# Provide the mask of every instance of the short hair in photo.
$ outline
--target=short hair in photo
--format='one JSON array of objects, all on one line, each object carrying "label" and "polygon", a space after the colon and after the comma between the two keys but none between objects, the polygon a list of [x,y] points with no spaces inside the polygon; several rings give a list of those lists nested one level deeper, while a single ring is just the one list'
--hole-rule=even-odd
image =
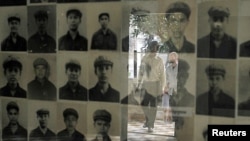
[{"label": "short hair in photo", "polygon": [[82,14],[80,10],[76,9],[69,9],[66,13],[67,18],[70,14],[73,14],[79,17],[80,19],[82,16]]},{"label": "short hair in photo", "polygon": [[188,4],[184,2],[178,1],[177,2],[171,3],[168,7],[166,11],[166,18],[167,18],[169,17],[171,13],[182,13],[187,17],[185,18],[189,19],[191,12],[191,10]]}]

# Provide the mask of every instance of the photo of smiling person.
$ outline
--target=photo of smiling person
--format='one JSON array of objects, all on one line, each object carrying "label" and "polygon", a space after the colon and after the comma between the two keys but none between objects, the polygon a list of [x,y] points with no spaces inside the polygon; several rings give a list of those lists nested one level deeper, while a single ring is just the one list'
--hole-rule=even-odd
[{"label": "photo of smiling person", "polygon": [[[77,9],[68,9],[66,13],[66,20],[69,28],[66,34],[59,38],[59,50],[74,51],[87,51],[88,49],[88,43],[87,38],[86,38],[79,33],[79,31],[78,27],[81,26],[82,18],[83,15],[81,11]],[[85,22],[84,20],[83,22]]]}]

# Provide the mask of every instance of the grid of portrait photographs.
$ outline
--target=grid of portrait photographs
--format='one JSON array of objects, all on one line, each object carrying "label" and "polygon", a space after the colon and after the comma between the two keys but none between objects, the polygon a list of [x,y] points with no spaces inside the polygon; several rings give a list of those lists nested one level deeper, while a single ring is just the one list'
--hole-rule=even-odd
[{"label": "grid of portrait photographs", "polygon": [[0,0],[0,40],[1,44],[0,55],[0,141],[46,141],[136,141],[145,141],[180,140],[196,141],[207,140],[207,129],[209,124],[249,124],[250,108],[249,92],[250,78],[250,34],[246,30],[250,23],[249,0],[96,0]]}]

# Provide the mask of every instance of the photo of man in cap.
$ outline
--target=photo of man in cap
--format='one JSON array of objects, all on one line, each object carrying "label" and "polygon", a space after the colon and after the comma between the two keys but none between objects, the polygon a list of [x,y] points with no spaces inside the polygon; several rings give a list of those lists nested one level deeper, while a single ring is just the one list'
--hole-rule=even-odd
[{"label": "photo of man in cap", "polygon": [[191,9],[190,9],[189,5],[184,2],[182,2],[178,1],[178,2],[171,3],[168,7],[166,11],[166,17],[167,21],[169,21],[172,26],[171,28],[171,32],[170,39],[164,43],[164,44],[159,50],[160,53],[167,53],[171,52],[184,53],[193,53],[195,52],[195,48],[194,44],[187,40],[185,36],[185,30],[189,22],[189,18],[191,13]]},{"label": "photo of man in cap", "polygon": [[208,21],[210,25],[210,33],[202,38],[198,39],[197,56],[203,58],[221,58],[234,59],[236,58],[237,50],[237,42],[235,38],[228,34],[226,32],[225,28],[229,21],[230,12],[229,8],[222,6],[211,6],[208,11],[209,19]]},{"label": "photo of man in cap", "polygon": [[208,81],[209,89],[208,91],[197,96],[196,103],[196,114],[207,115],[219,116],[234,117],[235,104],[235,100],[227,93],[224,92],[222,88],[225,79],[226,71],[223,65],[219,63],[211,63],[205,68],[205,72],[207,76]]},{"label": "photo of man in cap", "polygon": [[93,34],[91,44],[91,49],[108,50],[117,50],[117,37],[116,35],[112,30],[108,28],[108,25],[110,21],[110,17],[109,13],[100,13],[98,19],[101,26],[101,29],[100,29]]},{"label": "photo of man in cap", "polygon": [[95,74],[98,78],[98,81],[96,85],[90,89],[89,90],[89,100],[92,101],[112,102],[120,103],[120,92],[113,88],[112,89],[110,82],[109,84],[109,80],[112,74],[113,64],[113,63],[108,57],[104,56],[99,56],[95,59],[94,64]]},{"label": "photo of man in cap", "polygon": [[54,39],[54,38],[47,34],[48,18],[48,11],[43,10],[39,10],[35,12],[34,16],[37,27],[37,32],[28,39],[28,51],[31,53],[55,53],[56,51],[56,43]]},{"label": "photo of man in cap", "polygon": [[86,88],[80,84],[79,80],[78,80],[81,74],[81,67],[80,63],[76,60],[71,60],[65,64],[65,72],[68,77],[68,82],[63,86],[59,89],[59,99],[72,100],[87,101],[87,92],[88,92],[87,88]]},{"label": "photo of man in cap", "polygon": [[18,30],[21,24],[21,19],[19,15],[17,14],[13,15],[10,15],[7,20],[10,30],[10,34],[2,41],[1,46],[1,51],[27,51],[27,42],[25,38],[19,35]]},{"label": "photo of man in cap", "polygon": [[42,109],[37,110],[36,115],[37,113],[37,119],[39,123],[39,126],[31,131],[29,137],[30,141],[39,141],[37,140],[42,141],[55,141],[56,139],[56,134],[48,128],[48,124],[49,116],[50,115],[49,110],[45,109],[42,108]]},{"label": "photo of man in cap", "polygon": [[26,90],[20,87],[19,82],[18,82],[21,76],[23,67],[22,63],[16,58],[13,56],[8,56],[4,61],[2,65],[3,67],[4,72],[4,76],[5,76],[7,80],[7,84],[3,87],[0,90],[0,96],[14,97],[21,98],[26,98]]},{"label": "photo of man in cap", "polygon": [[[157,109],[157,97],[163,93],[164,92],[165,82],[166,82],[165,77],[165,70],[164,66],[163,61],[157,54],[157,51],[159,47],[158,41],[150,41],[147,47],[146,54],[142,57],[141,62],[140,69],[139,67],[138,82],[138,89],[144,88],[145,89],[153,96],[152,98],[155,102],[156,103],[154,108],[151,108],[150,112],[146,110],[144,110],[146,121],[144,125],[143,126],[144,128],[148,128],[148,132],[153,132],[154,125]],[[150,117],[149,116],[150,113]]]},{"label": "photo of man in cap", "polygon": [[33,66],[35,74],[35,76],[34,80],[30,81],[28,84],[28,97],[29,99],[46,100],[56,100],[56,88],[54,84],[48,79],[50,74],[50,66],[48,62],[43,58],[39,58],[41,57],[37,58],[33,61]]},{"label": "photo of man in cap", "polygon": [[19,111],[20,111],[19,107],[17,103],[13,101],[9,101],[6,107],[6,108],[8,116],[9,122],[7,126],[3,128],[2,133],[2,139],[5,141],[27,141],[27,130],[21,125],[20,125],[18,120],[19,116]]},{"label": "photo of man in cap", "polygon": [[76,9],[69,9],[66,14],[67,22],[69,30],[66,35],[63,35],[59,40],[59,50],[77,51],[86,51],[88,50],[88,46],[87,44],[88,42],[86,38],[79,33],[78,28],[81,23],[82,14],[80,10]]},{"label": "photo of man in cap", "polygon": [[63,112],[64,122],[66,126],[66,129],[65,129],[61,131],[57,134],[57,141],[86,141],[86,139],[84,135],[78,131],[77,131],[76,127],[79,116],[77,111],[75,109],[71,108],[66,108]]},{"label": "photo of man in cap", "polygon": [[111,141],[111,139],[109,135],[108,134],[109,130],[111,125],[110,125],[112,118],[112,117],[109,111],[108,111],[104,109],[100,109],[96,110],[93,114],[94,127],[96,130],[97,134],[95,139],[91,140],[92,141],[97,141],[101,140],[106,141]]}]

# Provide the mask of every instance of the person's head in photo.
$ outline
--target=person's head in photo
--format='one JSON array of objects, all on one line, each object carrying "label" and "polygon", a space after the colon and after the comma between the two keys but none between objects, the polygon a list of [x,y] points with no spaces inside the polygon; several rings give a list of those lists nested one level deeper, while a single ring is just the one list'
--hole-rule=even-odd
[{"label": "person's head in photo", "polygon": [[74,132],[78,121],[78,117],[79,117],[78,113],[75,109],[71,108],[68,108],[63,111],[64,122],[67,130],[71,133],[72,133]]},{"label": "person's head in photo", "polygon": [[219,64],[211,64],[207,66],[205,70],[206,74],[208,78],[209,84],[209,91],[213,93],[214,94],[216,94],[220,92],[222,88],[223,83],[224,83],[226,71],[223,65]]},{"label": "person's head in photo", "polygon": [[229,8],[222,6],[213,6],[211,7],[210,7],[208,11],[209,19],[208,21],[210,25],[211,34],[216,38],[221,39],[223,37],[225,30],[225,26],[228,22],[228,21],[230,14]]},{"label": "person's head in photo", "polygon": [[48,125],[49,115],[49,110],[47,109],[40,109],[36,111],[37,115],[37,118],[39,123],[39,127],[42,129],[46,129]]},{"label": "person's head in photo", "polygon": [[16,58],[12,56],[8,56],[4,61],[2,65],[3,65],[4,73],[5,76],[7,80],[9,87],[13,88],[17,87],[19,79],[20,79],[22,71],[23,66],[21,62]]},{"label": "person's head in photo", "polygon": [[99,20],[99,24],[100,22],[101,27],[103,30],[108,28],[109,20],[110,22],[110,17],[109,13],[105,13],[107,12],[103,13],[100,13],[98,18]]},{"label": "person's head in photo", "polygon": [[147,51],[148,52],[150,56],[155,57],[157,54],[157,50],[158,52],[159,46],[158,41],[152,41],[148,44]]},{"label": "person's head in photo", "polygon": [[93,114],[94,128],[96,129],[97,135],[97,136],[99,135],[103,137],[103,136],[107,136],[111,125],[110,126],[111,119],[112,121],[112,117],[110,113],[110,112],[104,109],[98,109],[100,110],[96,110]]},{"label": "person's head in photo", "polygon": [[36,77],[38,80],[42,80],[49,77],[49,69],[50,67],[48,61],[43,58],[38,58],[36,59],[35,59],[33,63],[33,67],[35,72]]},{"label": "person's head in photo", "polygon": [[6,107],[7,112],[8,116],[9,122],[10,125],[14,125],[13,126],[18,124],[19,112],[19,107],[17,103],[13,101],[12,101],[8,103]]},{"label": "person's head in photo", "polygon": [[104,83],[108,83],[112,73],[113,63],[108,57],[104,56],[99,56],[95,59],[94,63],[95,73],[98,78],[98,82],[101,84]]},{"label": "person's head in photo", "polygon": [[169,21],[171,26],[172,26],[171,30],[172,32],[172,36],[175,38],[180,38],[184,36],[184,33],[189,21],[190,13],[191,15],[191,10],[188,4],[184,3],[186,2],[176,1],[178,2],[171,3],[168,7],[166,11],[166,17],[167,21]]},{"label": "person's head in photo", "polygon": [[13,14],[15,15],[10,15],[8,18],[8,24],[10,29],[10,33],[14,35],[18,34],[18,30],[20,26],[21,20],[19,15],[17,14]]},{"label": "person's head in photo", "polygon": [[173,68],[177,66],[178,64],[178,59],[179,61],[178,57],[178,53],[174,52],[170,52],[172,53],[169,53],[168,58],[168,65],[173,67]]},{"label": "person's head in photo", "polygon": [[48,24],[48,11],[42,10],[38,10],[40,11],[35,12],[34,16],[37,27],[38,28],[38,32],[42,34],[46,33]]},{"label": "person's head in photo", "polygon": [[76,9],[70,9],[66,12],[67,22],[68,26],[70,31],[77,31],[79,26],[81,22],[82,14],[80,10]]},{"label": "person's head in photo", "polygon": [[71,83],[78,83],[79,76],[81,75],[81,67],[80,63],[76,60],[71,60],[65,64],[65,71],[67,72],[65,72],[68,77],[68,81]]}]

